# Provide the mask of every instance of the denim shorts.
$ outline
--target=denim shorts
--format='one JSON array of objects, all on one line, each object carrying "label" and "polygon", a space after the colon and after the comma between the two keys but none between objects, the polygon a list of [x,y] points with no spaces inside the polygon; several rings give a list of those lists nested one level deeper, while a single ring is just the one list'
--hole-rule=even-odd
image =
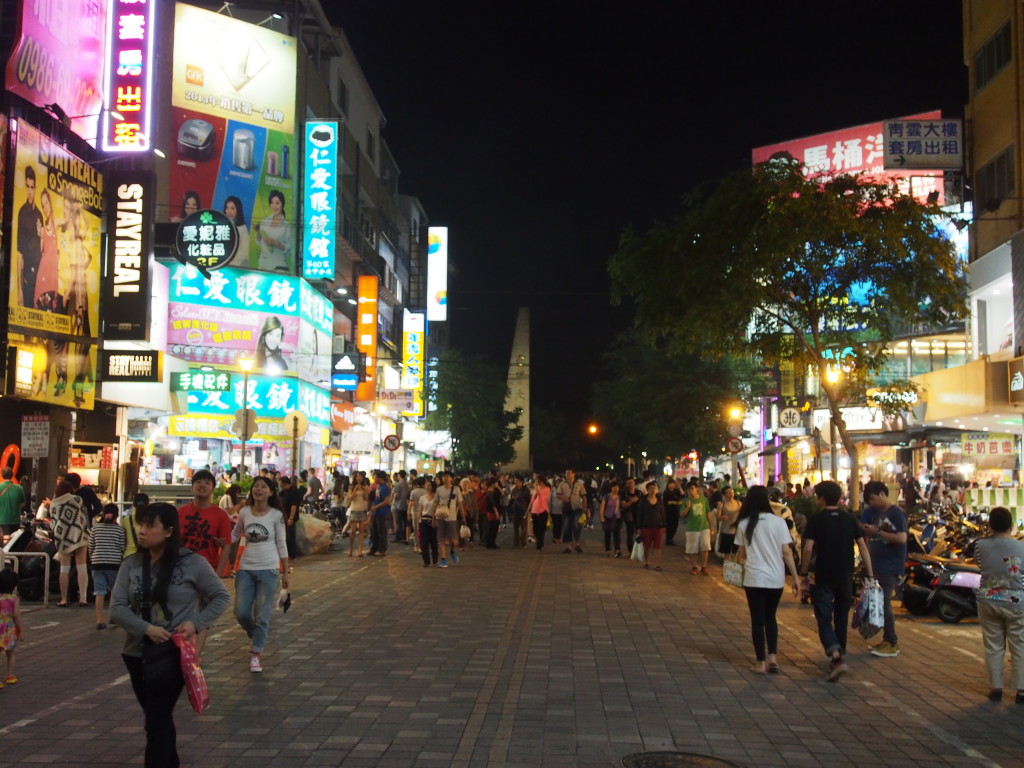
[{"label": "denim shorts", "polygon": [[118,570],[114,569],[96,569],[92,570],[93,590],[94,595],[106,595],[112,592],[117,576]]}]

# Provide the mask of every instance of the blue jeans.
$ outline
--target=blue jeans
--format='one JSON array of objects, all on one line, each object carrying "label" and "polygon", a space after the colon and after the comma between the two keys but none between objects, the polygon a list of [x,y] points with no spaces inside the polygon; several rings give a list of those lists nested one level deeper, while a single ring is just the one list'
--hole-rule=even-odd
[{"label": "blue jeans", "polygon": [[581,529],[578,520],[581,510],[573,510],[569,513],[563,514],[564,521],[563,524],[563,535],[562,540],[567,546],[571,543],[579,544],[581,536]]},{"label": "blue jeans", "polygon": [[235,616],[240,626],[245,630],[251,641],[251,652],[262,653],[266,643],[274,602],[278,592],[280,578],[277,569],[269,570],[238,570],[235,577]]},{"label": "blue jeans", "polygon": [[852,576],[837,582],[826,582],[819,579],[811,588],[811,598],[814,612],[818,627],[819,638],[826,654],[830,657],[836,651],[845,655],[850,611],[852,604]]}]

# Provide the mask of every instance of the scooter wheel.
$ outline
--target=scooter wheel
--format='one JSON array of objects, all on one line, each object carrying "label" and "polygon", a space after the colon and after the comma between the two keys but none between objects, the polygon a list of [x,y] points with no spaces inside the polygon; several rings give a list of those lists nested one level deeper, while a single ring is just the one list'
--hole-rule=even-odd
[{"label": "scooter wheel", "polygon": [[964,612],[960,609],[954,606],[944,602],[940,602],[937,608],[937,615],[943,623],[952,624],[959,623],[964,617]]}]

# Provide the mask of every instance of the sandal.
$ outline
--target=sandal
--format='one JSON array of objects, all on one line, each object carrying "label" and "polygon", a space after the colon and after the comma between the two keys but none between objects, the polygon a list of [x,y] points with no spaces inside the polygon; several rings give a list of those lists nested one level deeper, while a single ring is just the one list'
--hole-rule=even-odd
[{"label": "sandal", "polygon": [[780,674],[780,668],[777,663],[769,663],[767,666],[767,672],[770,674]]},{"label": "sandal", "polygon": [[58,602],[55,607],[69,607],[69,603],[67,602]]}]

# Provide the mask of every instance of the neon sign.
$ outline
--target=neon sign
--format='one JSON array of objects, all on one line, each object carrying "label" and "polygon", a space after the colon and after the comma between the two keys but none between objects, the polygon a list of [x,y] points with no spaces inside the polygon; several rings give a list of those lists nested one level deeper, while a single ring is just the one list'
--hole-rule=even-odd
[{"label": "neon sign", "polygon": [[305,203],[304,242],[302,276],[307,279],[321,279],[334,280],[334,255],[336,219],[338,122],[308,122],[306,126],[306,159],[303,190]]},{"label": "neon sign", "polygon": [[153,23],[154,17],[153,0],[111,0],[110,24],[107,39],[104,127],[102,149],[109,152],[141,152],[151,149],[150,128],[152,74],[154,57],[152,50],[154,35]]}]

